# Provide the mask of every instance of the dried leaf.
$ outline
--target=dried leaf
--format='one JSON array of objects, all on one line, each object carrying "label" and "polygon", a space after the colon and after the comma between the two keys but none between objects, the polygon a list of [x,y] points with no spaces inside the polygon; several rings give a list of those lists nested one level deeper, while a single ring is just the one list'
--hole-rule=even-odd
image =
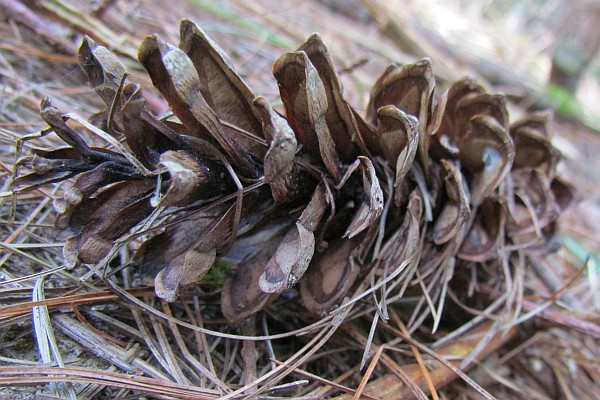
[{"label": "dried leaf", "polygon": [[433,240],[438,245],[448,242],[458,234],[468,220],[470,215],[469,200],[465,188],[462,175],[458,167],[442,158],[441,162],[443,169],[447,199],[444,201],[442,210],[435,223],[433,230]]},{"label": "dried leaf", "polygon": [[342,178],[339,185],[335,188],[339,190],[346,182],[355,170],[360,167],[362,171],[363,181],[363,189],[365,193],[365,201],[361,203],[343,237],[352,238],[371,226],[380,216],[383,210],[384,200],[383,193],[378,180],[375,169],[371,161],[367,158],[363,156],[359,156],[355,162],[350,166]]},{"label": "dried leaf", "polygon": [[328,109],[327,96],[324,85],[305,52],[287,52],[273,64],[273,74],[278,82],[282,100],[284,104],[288,121],[300,142],[314,155],[319,154],[329,174],[338,182],[340,177],[339,162],[333,139],[326,122],[325,115]]}]

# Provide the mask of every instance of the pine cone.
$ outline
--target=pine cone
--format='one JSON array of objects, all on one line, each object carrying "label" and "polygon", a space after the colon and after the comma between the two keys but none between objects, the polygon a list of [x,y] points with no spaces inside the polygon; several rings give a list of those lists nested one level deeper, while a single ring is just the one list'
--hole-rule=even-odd
[{"label": "pine cone", "polygon": [[387,294],[404,294],[417,274],[434,302],[441,299],[455,269],[481,264],[503,276],[501,263],[509,261],[511,252],[539,255],[556,249],[557,218],[573,199],[573,189],[555,175],[560,154],[550,143],[548,113],[534,113],[510,126],[504,96],[488,94],[479,84],[467,79],[454,83],[446,93],[439,93],[428,58],[407,66],[391,65],[374,85],[365,120],[344,100],[341,84],[326,47],[316,33],[296,51],[284,54],[272,66],[286,114],[280,115],[264,97],[257,97],[236,73],[229,59],[194,22],[182,21],[179,48],[165,42],[157,35],[145,38],[138,57],[174,114],[160,119],[150,111],[136,84],[130,82],[116,56],[86,37],[78,55],[92,87],[108,106],[98,130],[126,144],[109,150],[91,147],[48,100],[42,101],[42,117],[68,147],[47,150],[39,149],[19,162],[33,171],[14,180],[14,188],[22,190],[75,177],[75,182],[56,203],[59,213],[55,228],[68,239],[64,249],[65,264],[97,263],[109,255],[115,241],[151,218],[165,217],[161,232],[147,240],[136,253],[136,262],[154,275],[157,295],[172,302],[186,286],[197,284],[220,256],[237,262],[237,267],[222,289],[222,311],[233,326],[260,310],[296,283],[305,307],[315,313],[327,312],[372,273],[389,278]]}]

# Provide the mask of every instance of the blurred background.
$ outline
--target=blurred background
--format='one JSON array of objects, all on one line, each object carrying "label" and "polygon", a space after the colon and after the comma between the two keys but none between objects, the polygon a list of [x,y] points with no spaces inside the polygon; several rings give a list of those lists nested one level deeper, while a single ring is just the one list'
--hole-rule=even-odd
[{"label": "blurred background", "polygon": [[[137,45],[146,34],[161,33],[167,41],[178,42],[178,20],[186,17],[196,20],[208,33],[213,33],[225,50],[231,50],[233,59],[239,59],[238,68],[249,79],[266,80],[260,76],[270,78],[270,65],[280,51],[296,48],[311,32],[318,31],[328,42],[341,70],[348,69],[356,84],[369,84],[389,62],[405,63],[426,56],[433,60],[436,73],[442,80],[453,80],[469,74],[484,80],[498,90],[508,94],[523,107],[553,107],[560,115],[574,118],[595,129],[600,126],[600,119],[594,114],[600,91],[600,65],[597,54],[600,43],[600,2],[592,0],[491,0],[483,1],[461,0],[370,0],[276,1],[272,0],[224,1],[187,0],[172,8],[165,3],[140,0],[107,0],[99,1],[55,0],[31,1],[0,0],[0,10],[3,23],[2,50],[27,55],[33,60],[31,49],[40,41],[51,47],[55,57],[73,55],[84,33],[124,56],[130,64],[135,62]],[[43,76],[28,76],[21,73],[21,77],[42,80]],[[27,28],[32,30],[36,37],[28,38]],[[361,75],[365,71],[375,76]]]}]

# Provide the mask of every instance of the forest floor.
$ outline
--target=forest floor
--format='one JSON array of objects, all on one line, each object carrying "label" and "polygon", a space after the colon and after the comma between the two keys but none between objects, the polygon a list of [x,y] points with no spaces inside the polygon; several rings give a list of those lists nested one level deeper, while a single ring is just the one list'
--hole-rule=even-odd
[{"label": "forest floor", "polygon": [[[49,96],[57,108],[88,118],[103,107],[78,65],[77,51],[84,34],[115,52],[158,115],[168,109],[137,60],[137,49],[145,35],[157,34],[170,43],[179,43],[179,21],[188,18],[197,23],[230,55],[237,71],[257,93],[280,106],[278,87],[272,73],[272,64],[282,53],[296,49],[312,32],[320,33],[342,78],[346,99],[360,111],[365,111],[371,86],[390,63],[406,63],[430,56],[438,85],[444,88],[459,77],[470,76],[482,82],[490,92],[506,93],[512,120],[518,118],[529,106],[556,105],[544,82],[549,69],[550,28],[538,27],[535,39],[522,25],[483,15],[481,7],[459,8],[459,2],[386,2],[382,0],[320,1],[235,0],[220,2],[189,0],[172,5],[148,0],[108,0],[94,3],[78,0],[0,1],[0,240],[0,398],[144,398],[289,397],[324,398],[362,393],[365,398],[395,398],[383,390],[391,388],[411,398],[433,391],[434,398],[533,398],[600,399],[600,136],[591,106],[600,96],[597,82],[587,77],[578,104],[579,112],[565,117],[558,114],[552,123],[554,145],[564,154],[559,173],[577,189],[577,202],[561,218],[563,248],[539,261],[538,267],[526,273],[520,324],[486,336],[495,324],[493,318],[456,333],[444,344],[439,335],[427,345],[453,362],[454,370],[444,367],[408,336],[392,344],[390,332],[368,337],[373,315],[358,315],[327,341],[325,330],[316,318],[292,320],[297,311],[280,309],[284,303],[275,302],[264,314],[290,315],[290,321],[268,329],[265,315],[256,316],[261,333],[227,329],[215,305],[217,293],[208,291],[171,306],[157,299],[142,272],[123,270],[116,280],[127,289],[116,293],[82,267],[70,272],[63,269],[61,247],[52,237],[54,188],[48,187],[19,195],[15,204],[10,188],[20,137],[47,127],[39,115],[40,100]],[[478,361],[462,374],[455,359],[479,350]],[[248,372],[248,351],[258,351],[261,369]],[[366,367],[360,365],[364,346],[373,341]],[[321,349],[309,357],[304,348],[322,340]],[[315,323],[313,331],[303,329],[308,320]],[[44,144],[56,144],[55,138],[46,137]],[[456,318],[463,318],[469,312],[459,311]],[[287,335],[297,328],[303,335]],[[261,340],[248,340],[248,336],[263,336]],[[410,389],[414,383],[423,391]]]}]

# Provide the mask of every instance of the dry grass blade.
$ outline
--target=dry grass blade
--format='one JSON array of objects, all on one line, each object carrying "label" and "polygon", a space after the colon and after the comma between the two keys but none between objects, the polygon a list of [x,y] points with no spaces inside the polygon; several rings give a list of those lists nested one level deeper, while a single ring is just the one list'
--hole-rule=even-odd
[{"label": "dry grass blade", "polygon": [[[269,383],[252,393],[252,396],[259,395],[271,386],[275,384],[291,373],[300,365],[312,355],[318,351],[336,331],[343,319],[343,313],[340,319],[338,315],[338,321],[333,320],[330,326],[322,329],[300,350],[275,369],[258,378],[253,382],[225,396],[224,399],[234,398],[237,395],[242,394],[266,381]],[[351,308],[348,308],[345,314],[349,312]]]},{"label": "dry grass blade", "polygon": [[[492,399],[496,398],[482,388],[457,367],[458,361],[446,361],[445,357],[466,357],[478,343],[478,339],[464,340],[460,343],[442,346],[435,352],[415,341],[398,330],[387,325],[380,325],[383,329],[394,332],[401,338],[441,363],[437,368],[429,372],[433,386],[439,388],[458,377],[463,379],[485,398]],[[365,393],[375,395],[382,399],[398,399],[411,393],[411,389],[394,374],[389,373],[370,384]],[[514,328],[504,334],[496,334],[488,344],[485,350],[480,353],[479,358],[489,354],[511,339],[516,332]],[[417,364],[405,365],[402,369],[426,391],[427,387],[425,379],[421,374],[421,367]],[[485,334],[489,328],[487,323],[474,330],[473,335]],[[336,399],[350,399],[350,396],[341,396]]]},{"label": "dry grass blade", "polygon": [[[311,380],[319,382],[326,386],[333,388],[352,395],[356,395],[356,390],[351,389],[335,382],[328,380],[298,368],[295,368],[294,372]],[[362,394],[360,397],[369,400],[374,400],[377,398]],[[283,362],[276,360],[272,360],[278,365],[282,365]]]},{"label": "dry grass blade", "polygon": [[[438,400],[439,398],[435,386],[432,381],[431,377],[424,363],[420,353],[416,346],[411,344],[411,349],[420,368],[429,392],[434,400]],[[396,324],[400,329],[405,336],[410,337],[410,334],[396,313],[391,314],[392,318]]]},{"label": "dry grass blade", "polygon": [[[178,384],[190,385],[190,382],[185,375],[174,353],[174,350],[167,337],[162,324],[155,318],[151,318],[152,325],[156,334],[152,335],[158,339],[158,346],[157,350],[160,355],[164,357],[163,369],[164,367]],[[157,352],[153,355],[157,358]]]},{"label": "dry grass blade", "polygon": [[76,321],[65,315],[57,315],[52,318],[57,326],[63,333],[80,343],[83,347],[87,349],[97,356],[110,362],[110,364],[129,372],[133,372],[137,370],[142,371],[152,377],[163,380],[169,380],[168,376],[158,370],[143,360],[137,357],[130,361],[126,350],[112,343],[92,330],[88,326]]},{"label": "dry grass blade", "polygon": [[[401,332],[398,332],[403,338],[405,340],[426,353],[432,356],[443,364],[449,370],[461,378],[470,385],[485,398],[490,399],[496,399],[458,368],[452,363],[444,359],[445,356],[441,356],[426,347],[415,341],[409,337],[405,337]],[[497,335],[493,338],[495,341],[490,340],[488,343],[488,347],[486,353],[489,353],[506,341],[510,340],[511,336],[511,332],[505,332],[501,335]],[[483,331],[487,333],[490,329],[485,325]],[[438,377],[442,382],[445,380],[438,375]],[[452,354],[452,356],[456,356],[458,354]],[[483,356],[483,352],[479,354]],[[514,336],[514,329],[512,333]]]},{"label": "dry grass blade", "polygon": [[219,394],[213,391],[201,388],[176,384],[171,382],[133,375],[106,371],[100,372],[79,368],[65,368],[60,370],[50,367],[29,367],[25,368],[0,366],[0,385],[25,385],[40,384],[51,382],[90,383],[130,389],[152,394],[156,396],[174,397],[183,399],[218,398]]},{"label": "dry grass blade", "polygon": [[[229,390],[228,386],[217,377],[214,373],[209,370],[191,354],[176,324],[168,320],[168,324],[175,338],[175,340],[187,361],[195,368],[196,368],[201,375],[206,377],[214,384],[226,394]],[[162,302],[163,308],[166,314],[173,317],[168,306],[165,302]]]},{"label": "dry grass blade", "polygon": [[[373,357],[369,367],[375,367],[377,361],[381,360],[385,366],[389,369],[389,373],[394,376],[408,388],[407,392],[412,394],[421,399],[427,398],[426,394],[423,390],[410,375],[404,372],[404,367],[399,365],[394,359],[387,354],[383,352],[388,344],[380,345],[373,354],[374,345],[371,343],[372,337],[364,337],[359,331],[355,325],[351,324],[343,325],[351,337],[357,340],[358,343],[365,348],[361,365],[365,362],[367,355]],[[366,372],[363,377],[360,389],[363,393],[366,388],[369,394],[380,396],[380,393],[370,391],[371,386],[365,386],[368,380],[369,373]],[[378,314],[374,315],[373,322],[378,321]],[[378,352],[380,352],[380,356],[374,357]],[[398,340],[391,340],[394,342]],[[353,395],[356,397],[356,393]]]},{"label": "dry grass blade", "polygon": [[[220,332],[196,326],[179,319],[174,319],[166,314],[159,311],[140,300],[132,296],[126,291],[119,287],[109,281],[106,281],[107,284],[119,298],[126,299],[130,304],[160,318],[173,321],[177,325],[205,334],[217,337],[232,339],[239,339],[260,341],[263,340],[272,340],[288,338],[327,326],[331,320],[335,318],[339,312],[335,315],[330,315],[310,325],[291,331],[280,334],[276,334],[265,336],[246,336]],[[346,307],[340,311],[345,312]]]},{"label": "dry grass blade", "polygon": [[[43,363],[48,364],[55,362],[60,369],[65,367],[54,332],[53,326],[50,319],[48,308],[44,305],[33,307],[32,313],[39,352]],[[42,277],[36,283],[33,293],[32,300],[39,301],[44,299],[44,277]],[[74,390],[71,384],[67,383],[63,383],[56,386],[54,390],[58,389],[58,393],[66,393],[72,400],[77,398]]]},{"label": "dry grass blade", "polygon": [[[382,354],[385,349],[384,344],[378,348],[373,357],[368,367],[363,376],[362,380],[353,396],[353,400],[357,400],[361,398],[363,392]],[[373,320],[375,321],[377,317]]]},{"label": "dry grass blade", "polygon": [[[29,302],[22,302],[9,306],[0,307],[0,318],[4,318],[14,316],[26,314],[30,313],[34,307],[42,306],[55,308],[62,307],[67,307],[85,304],[114,301],[120,297],[108,291],[103,291],[99,292],[94,292],[47,299],[38,300]],[[135,288],[128,291],[134,295],[141,297],[150,296],[154,296],[154,291],[146,288]]]}]

